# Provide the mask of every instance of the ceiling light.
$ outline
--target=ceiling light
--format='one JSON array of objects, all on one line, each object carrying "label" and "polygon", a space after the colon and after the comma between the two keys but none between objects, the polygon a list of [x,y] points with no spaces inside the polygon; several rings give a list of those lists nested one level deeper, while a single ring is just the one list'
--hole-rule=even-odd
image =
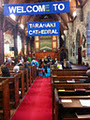
[{"label": "ceiling light", "polygon": [[24,29],[24,25],[22,24],[20,24],[20,26],[23,30]]},{"label": "ceiling light", "polygon": [[73,13],[74,18],[75,17],[76,17],[77,14],[75,10]]},{"label": "ceiling light", "polygon": [[5,32],[2,34],[5,35]]},{"label": "ceiling light", "polygon": [[64,39],[64,35],[61,35],[61,38]]},{"label": "ceiling light", "polygon": [[11,14],[10,17],[15,21],[16,20],[16,16],[13,14]]},{"label": "ceiling light", "polygon": [[64,34],[67,35],[67,30],[64,30]]}]

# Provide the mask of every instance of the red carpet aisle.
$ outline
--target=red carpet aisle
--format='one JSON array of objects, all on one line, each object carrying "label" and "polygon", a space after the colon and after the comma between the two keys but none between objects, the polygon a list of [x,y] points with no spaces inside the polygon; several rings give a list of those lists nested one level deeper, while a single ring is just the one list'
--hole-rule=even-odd
[{"label": "red carpet aisle", "polygon": [[52,120],[52,109],[51,94],[51,90],[50,77],[46,78],[38,77],[35,81],[34,83],[27,94],[23,101],[19,107],[14,115],[11,120]]}]

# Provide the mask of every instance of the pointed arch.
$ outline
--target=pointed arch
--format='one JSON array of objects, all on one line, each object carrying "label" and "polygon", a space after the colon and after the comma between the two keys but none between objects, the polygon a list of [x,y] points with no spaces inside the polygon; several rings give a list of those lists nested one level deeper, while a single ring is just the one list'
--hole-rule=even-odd
[{"label": "pointed arch", "polygon": [[78,28],[76,35],[76,50],[77,62],[78,64],[82,64],[82,53],[81,40],[81,34],[79,29]]},{"label": "pointed arch", "polygon": [[87,57],[90,57],[90,12],[88,12],[87,21]]}]

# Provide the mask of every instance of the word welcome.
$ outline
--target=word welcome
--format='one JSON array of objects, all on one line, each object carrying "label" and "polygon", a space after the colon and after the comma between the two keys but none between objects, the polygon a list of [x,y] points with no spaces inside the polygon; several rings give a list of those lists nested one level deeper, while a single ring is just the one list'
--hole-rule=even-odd
[{"label": "word welcome", "polygon": [[66,12],[70,12],[69,1],[57,1],[55,2],[47,2],[35,3],[27,4],[29,3],[23,4],[5,4],[4,7],[4,15],[7,16],[12,15],[10,14],[21,15],[27,15],[42,14],[52,14]]},{"label": "word welcome", "polygon": [[52,21],[54,22],[31,22],[27,23],[28,31],[28,36],[44,36],[55,35],[59,35],[59,21],[54,21],[56,22]]}]

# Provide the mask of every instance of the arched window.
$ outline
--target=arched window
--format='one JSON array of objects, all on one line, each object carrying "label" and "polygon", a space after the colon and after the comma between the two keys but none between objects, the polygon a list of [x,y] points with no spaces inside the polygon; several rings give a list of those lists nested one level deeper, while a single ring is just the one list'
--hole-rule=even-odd
[{"label": "arched window", "polygon": [[22,49],[22,41],[20,36],[18,34],[17,39],[17,43],[18,53],[20,53]]},{"label": "arched window", "polygon": [[88,13],[87,22],[87,57],[90,57],[90,12]]},{"label": "arched window", "polygon": [[80,32],[78,28],[76,35],[76,55],[78,55],[78,49],[80,45]]}]

